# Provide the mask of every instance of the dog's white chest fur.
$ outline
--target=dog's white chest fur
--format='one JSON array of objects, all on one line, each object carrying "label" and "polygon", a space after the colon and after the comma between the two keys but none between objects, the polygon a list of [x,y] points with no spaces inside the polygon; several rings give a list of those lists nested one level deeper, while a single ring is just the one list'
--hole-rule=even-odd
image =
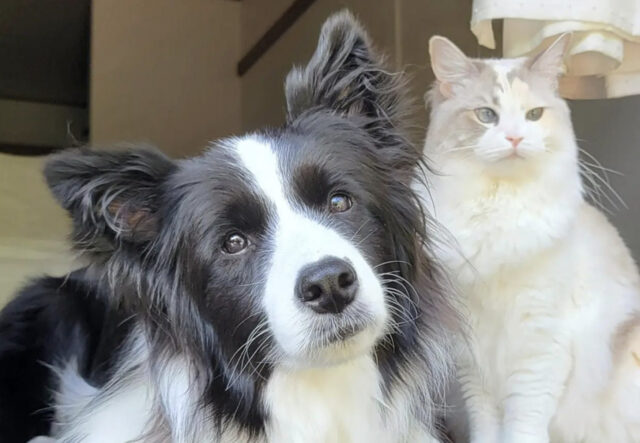
[{"label": "dog's white chest fur", "polygon": [[270,441],[286,443],[305,443],[339,441],[344,443],[350,442],[395,441],[383,419],[383,395],[380,388],[379,373],[371,357],[363,357],[333,368],[320,368],[292,371],[280,369],[275,371],[268,383],[265,393],[265,402],[270,417],[267,433]]},{"label": "dog's white chest fur", "polygon": [[[430,442],[434,441],[427,431],[416,422],[408,396],[398,394],[391,399],[384,398],[381,388],[380,373],[371,356],[363,356],[340,365],[300,370],[275,369],[267,382],[263,399],[268,417],[266,421],[266,441],[281,443],[324,443],[329,442],[362,443],[376,442],[391,443],[410,441]],[[140,380],[107,396],[97,390],[85,389],[85,384],[75,373],[69,372],[60,398],[62,409],[75,418],[66,417],[69,427],[58,435],[76,438],[83,442],[123,441],[139,439],[152,419],[151,385]],[[210,441],[210,437],[216,433],[210,423],[199,423],[196,430],[187,439],[178,437],[179,441]],[[193,411],[187,397],[174,398],[169,407],[173,413],[186,413],[193,418]],[[249,439],[240,429],[230,426],[218,438],[218,442],[229,442]],[[91,407],[98,397],[105,399]],[[78,386],[86,392],[80,396]],[[174,425],[185,422],[190,420],[178,420]],[[77,411],[69,410],[73,405]],[[255,440],[262,442],[262,437]]]}]

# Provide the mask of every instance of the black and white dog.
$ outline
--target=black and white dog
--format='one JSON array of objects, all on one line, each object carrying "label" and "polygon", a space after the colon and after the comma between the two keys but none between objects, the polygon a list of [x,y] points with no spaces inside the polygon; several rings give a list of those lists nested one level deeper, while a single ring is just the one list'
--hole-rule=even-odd
[{"label": "black and white dog", "polygon": [[423,442],[437,440],[434,418],[442,404],[442,394],[449,368],[449,342],[457,321],[444,282],[431,256],[425,215],[412,188],[420,168],[421,152],[408,142],[402,124],[404,101],[399,77],[384,70],[363,30],[348,13],[340,13],[324,25],[316,52],[305,69],[294,69],[285,81],[289,121],[284,127],[217,142],[200,157],[175,162],[154,150],[96,151],[85,149],[63,152],[50,159],[44,171],[51,191],[74,220],[73,245],[85,254],[90,264],[64,278],[41,278],[22,291],[0,314],[0,442],[24,442],[38,435],[65,442],[388,442]]}]

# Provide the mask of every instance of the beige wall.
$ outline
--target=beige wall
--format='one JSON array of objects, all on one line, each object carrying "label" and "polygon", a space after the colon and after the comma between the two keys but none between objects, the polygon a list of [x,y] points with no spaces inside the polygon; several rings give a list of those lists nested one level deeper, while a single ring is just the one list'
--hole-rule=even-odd
[{"label": "beige wall", "polygon": [[430,37],[434,35],[442,35],[451,39],[468,54],[476,56],[489,56],[494,54],[487,49],[479,46],[474,36],[470,30],[471,0],[400,0],[400,41],[402,67],[410,76],[411,97],[415,100],[416,110],[415,118],[417,126],[415,137],[423,139],[427,122],[427,115],[424,103],[424,95],[434,79],[429,63],[428,52],[428,42]]},{"label": "beige wall", "polygon": [[422,96],[432,78],[427,63],[427,42],[430,35],[440,33],[450,36],[472,54],[479,50],[468,28],[471,0],[424,1],[419,0],[317,0],[254,66],[240,79],[235,72],[237,62],[294,0],[244,0],[240,2],[217,0],[184,0],[180,2],[169,0],[127,0],[126,7],[113,7],[114,3],[124,5],[124,1],[95,0],[93,9],[90,111],[91,143],[99,145],[122,142],[151,142],[174,156],[190,155],[200,151],[209,140],[239,132],[282,123],[285,111],[283,81],[292,64],[304,64],[314,50],[321,24],[333,12],[347,8],[355,13],[371,33],[375,44],[388,56],[391,67],[406,69],[412,76],[412,96],[416,97],[417,121],[421,125],[426,123]]},{"label": "beige wall", "polygon": [[[122,142],[144,141],[154,143],[175,157],[198,153],[209,140],[235,133],[240,129],[240,81],[234,70],[240,53],[240,3],[220,0],[94,0],[92,11],[92,52],[90,108],[91,142],[98,145]],[[0,306],[28,279],[44,274],[61,275],[73,267],[73,254],[65,240],[70,230],[68,217],[51,196],[41,175],[43,158],[0,155]],[[38,105],[0,100],[0,110],[15,117],[0,126],[5,142],[20,141],[35,144],[66,144],[66,120],[82,123],[83,114],[60,106]]]},{"label": "beige wall", "polygon": [[80,138],[87,125],[87,112],[85,108],[54,104],[12,100],[0,98],[0,143],[34,146],[59,147],[68,145],[73,141],[72,133],[76,138]]},{"label": "beige wall", "polygon": [[[356,14],[371,34],[375,45],[387,55],[389,64],[393,69],[405,69],[411,76],[412,97],[416,98],[416,121],[424,127],[426,120],[422,98],[432,78],[427,57],[427,44],[429,37],[435,34],[447,35],[472,55],[481,51],[469,29],[471,0],[343,0],[318,0],[311,7],[263,57],[242,77],[242,124],[246,131],[266,125],[277,125],[283,121],[285,106],[283,92],[283,80],[293,64],[306,62],[314,50],[321,24],[333,12],[347,8]],[[270,3],[270,9],[264,8],[264,0],[244,0],[242,11],[242,48],[246,51],[274,21],[285,8],[291,4],[291,0],[277,0]]]},{"label": "beige wall", "polygon": [[[317,0],[298,20],[242,78],[242,121],[244,130],[252,130],[268,125],[278,125],[284,121],[285,107],[283,84],[286,75],[294,64],[303,64],[309,59],[315,47],[321,25],[331,13],[347,7],[361,18],[370,30],[377,45],[384,48],[392,58],[395,41],[394,28],[394,0],[351,0],[347,1],[329,0]],[[291,0],[277,0],[270,3],[269,11],[263,14],[264,9],[264,0],[244,0],[241,17],[243,34],[242,42],[243,48],[249,48],[287,7],[291,4]]]},{"label": "beige wall", "polygon": [[213,0],[94,0],[93,6],[90,114],[91,142],[98,145],[120,142],[151,142],[174,156],[190,155],[200,151],[209,140],[236,133],[240,128],[240,81],[234,72],[240,52],[240,2]]}]

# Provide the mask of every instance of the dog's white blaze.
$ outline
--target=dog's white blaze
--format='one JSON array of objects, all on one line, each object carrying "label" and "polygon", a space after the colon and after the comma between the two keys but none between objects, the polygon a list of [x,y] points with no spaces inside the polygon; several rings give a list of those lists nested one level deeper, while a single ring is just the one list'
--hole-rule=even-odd
[{"label": "dog's white blaze", "polygon": [[364,352],[370,349],[386,323],[387,314],[382,286],[371,267],[353,243],[343,238],[339,233],[295,210],[287,199],[277,157],[268,144],[252,138],[238,140],[235,150],[246,169],[250,172],[258,192],[273,203],[277,212],[277,225],[273,233],[274,248],[265,286],[264,305],[270,326],[278,343],[287,356],[294,358],[306,352],[309,338],[311,317],[318,314],[300,308],[295,299],[295,286],[299,271],[302,267],[328,256],[333,256],[348,260],[353,265],[359,281],[360,287],[354,303],[358,303],[376,319],[376,324],[351,339],[348,347],[336,348],[335,353],[342,352],[347,355],[332,355],[326,357],[341,360],[345,357]]},{"label": "dog's white blaze", "polygon": [[284,215],[292,211],[284,193],[277,156],[268,145],[252,138],[239,139],[235,147],[244,167],[251,173],[256,184],[261,192],[277,206],[280,215]]}]

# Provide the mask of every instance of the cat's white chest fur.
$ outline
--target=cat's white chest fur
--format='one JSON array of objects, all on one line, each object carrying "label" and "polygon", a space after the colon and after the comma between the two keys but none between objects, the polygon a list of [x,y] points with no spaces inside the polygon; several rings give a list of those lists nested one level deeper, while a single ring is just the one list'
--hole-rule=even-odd
[{"label": "cat's white chest fur", "polygon": [[479,204],[459,201],[438,206],[439,215],[460,246],[443,251],[442,257],[456,276],[464,301],[471,333],[470,348],[464,350],[459,362],[461,387],[467,399],[467,413],[474,417],[470,423],[472,433],[490,437],[478,441],[510,443],[531,434],[531,442],[595,442],[610,441],[631,442],[640,440],[640,412],[621,412],[629,401],[640,404],[640,367],[632,368],[633,353],[640,349],[640,330],[623,331],[627,322],[632,321],[640,308],[640,290],[635,266],[619,237],[602,214],[579,199],[577,206],[565,192],[546,189],[523,205],[522,200],[487,201],[483,211],[478,211]]}]

